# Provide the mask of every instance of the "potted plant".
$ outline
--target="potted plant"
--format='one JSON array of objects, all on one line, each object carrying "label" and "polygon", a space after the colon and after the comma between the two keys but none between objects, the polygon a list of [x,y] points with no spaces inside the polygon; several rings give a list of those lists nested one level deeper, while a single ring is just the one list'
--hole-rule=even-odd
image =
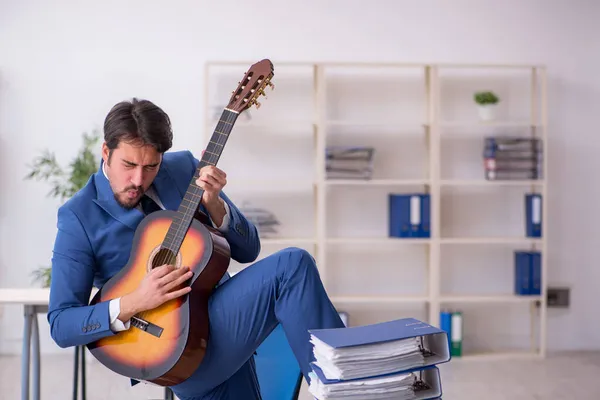
[{"label": "potted plant", "polygon": [[[56,160],[54,153],[48,150],[43,151],[41,155],[36,157],[30,167],[30,172],[26,175],[25,180],[35,179],[39,181],[45,181],[51,184],[52,188],[48,194],[49,197],[59,198],[61,202],[65,201],[72,196],[86,184],[90,176],[98,170],[100,161],[97,155],[97,150],[95,147],[99,140],[100,136],[97,130],[93,130],[91,134],[83,133],[83,144],[75,158],[71,161],[66,170],[62,168]],[[34,281],[39,281],[45,289],[50,286],[51,278],[51,267],[40,267],[33,273],[34,277]]]},{"label": "potted plant", "polygon": [[498,96],[494,92],[490,91],[479,91],[474,94],[474,100],[478,106],[478,110],[480,118],[484,121],[488,121],[494,119],[495,115],[494,111],[496,106],[499,101]]}]

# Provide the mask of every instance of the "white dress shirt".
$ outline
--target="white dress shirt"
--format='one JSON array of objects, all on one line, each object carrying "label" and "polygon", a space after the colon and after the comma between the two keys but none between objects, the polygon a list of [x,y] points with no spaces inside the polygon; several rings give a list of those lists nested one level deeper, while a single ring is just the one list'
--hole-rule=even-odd
[{"label": "white dress shirt", "polygon": [[[130,320],[125,323],[118,319],[120,312],[120,297],[109,301],[110,328],[113,332],[117,332],[129,329],[130,325]],[[221,225],[217,227],[214,223],[212,223],[215,228],[222,232],[226,232],[227,231],[230,219],[230,210],[226,201],[224,205],[226,212]],[[165,209],[163,204],[158,197],[152,185],[145,193],[147,195],[159,205],[161,209]],[[105,165],[103,162],[102,166],[103,172],[108,181],[108,178],[105,169]],[[137,208],[141,210],[141,205],[138,203]]]}]

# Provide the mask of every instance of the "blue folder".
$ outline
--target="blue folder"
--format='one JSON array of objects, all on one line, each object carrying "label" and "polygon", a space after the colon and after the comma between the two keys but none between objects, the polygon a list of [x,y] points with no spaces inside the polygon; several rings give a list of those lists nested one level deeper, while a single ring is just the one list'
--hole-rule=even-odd
[{"label": "blue folder", "polygon": [[517,295],[530,295],[531,277],[531,266],[529,252],[525,251],[514,251],[514,293]]},{"label": "blue folder", "polygon": [[525,206],[526,222],[525,226],[526,230],[526,237],[538,238],[542,237],[542,227],[543,223],[542,218],[542,199],[541,194],[534,193],[530,193],[525,195]]},{"label": "blue folder", "polygon": [[542,278],[541,273],[541,252],[537,251],[514,251],[515,285],[514,291],[516,295],[541,295],[541,282]]},{"label": "blue folder", "polygon": [[430,195],[423,193],[412,193],[408,194],[388,194],[389,229],[389,237],[412,238],[427,238],[431,237],[430,206]]},{"label": "blue folder", "polygon": [[448,310],[441,310],[440,313],[440,328],[446,332],[447,332],[449,344],[449,348],[452,348],[451,343],[452,321],[452,312]]},{"label": "blue folder", "polygon": [[531,252],[531,280],[530,295],[541,295],[541,283],[542,278],[541,263],[541,256],[542,258],[541,252],[533,251],[535,252]]}]

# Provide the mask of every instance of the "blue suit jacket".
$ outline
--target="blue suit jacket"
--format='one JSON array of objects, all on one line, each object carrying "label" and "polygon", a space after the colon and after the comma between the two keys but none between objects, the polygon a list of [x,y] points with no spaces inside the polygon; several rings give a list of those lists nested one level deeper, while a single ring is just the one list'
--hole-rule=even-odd
[{"label": "blue suit jacket", "polygon": [[[97,173],[91,176],[87,184],[58,210],[57,234],[53,250],[52,273],[48,319],[53,340],[61,347],[82,345],[114,334],[110,328],[108,301],[92,305],[88,305],[93,286],[100,287],[126,264],[129,258],[135,230],[144,215],[137,209],[126,210],[117,203],[101,165]],[[153,183],[155,190],[167,210],[177,210],[192,179],[199,162],[189,151],[165,153],[158,173]],[[221,192],[221,197],[228,203],[230,211],[230,224],[224,235],[231,247],[231,258],[242,263],[254,261],[260,252],[260,243],[256,227],[249,222],[225,194]],[[208,214],[205,208],[201,205],[201,210]]]}]

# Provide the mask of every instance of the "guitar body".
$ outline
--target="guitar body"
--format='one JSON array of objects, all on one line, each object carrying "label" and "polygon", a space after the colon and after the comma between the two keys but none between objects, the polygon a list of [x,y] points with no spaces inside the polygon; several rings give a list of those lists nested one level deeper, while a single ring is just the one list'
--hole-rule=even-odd
[{"label": "guitar body", "polygon": [[[230,249],[227,242],[218,231],[194,218],[176,257],[176,267],[189,266],[194,274],[191,280],[192,291],[186,295],[168,302],[155,309],[142,313],[138,317],[149,324],[146,331],[143,324],[133,321],[130,329],[87,345],[94,357],[114,372],[136,379],[148,381],[161,385],[174,385],[188,378],[200,364],[205,354],[209,335],[208,299],[213,289],[226,272],[230,262]],[[176,215],[175,211],[157,211],[144,218],[137,228],[129,261],[123,269],[105,284],[92,300],[92,304],[117,298],[134,291],[151,268],[160,266],[165,257],[161,250],[161,245]]]},{"label": "guitar body", "polygon": [[196,182],[202,168],[209,165],[216,165],[238,115],[253,105],[260,106],[256,98],[264,94],[265,86],[275,87],[270,81],[274,74],[271,60],[265,59],[251,66],[239,83],[221,117],[177,211],[157,211],[146,216],[136,228],[129,260],[126,265],[101,288],[89,304],[95,304],[121,297],[136,290],[147,274],[154,268],[165,264],[190,267],[193,276],[188,283],[192,289],[189,293],[166,303],[154,309],[132,316],[130,328],[88,344],[91,354],[112,371],[125,376],[166,386],[172,386],[182,382],[194,373],[203,360],[209,339],[210,324],[208,310],[209,296],[228,268],[230,260],[230,246],[221,233],[212,227],[207,216],[198,212],[203,192]]}]

